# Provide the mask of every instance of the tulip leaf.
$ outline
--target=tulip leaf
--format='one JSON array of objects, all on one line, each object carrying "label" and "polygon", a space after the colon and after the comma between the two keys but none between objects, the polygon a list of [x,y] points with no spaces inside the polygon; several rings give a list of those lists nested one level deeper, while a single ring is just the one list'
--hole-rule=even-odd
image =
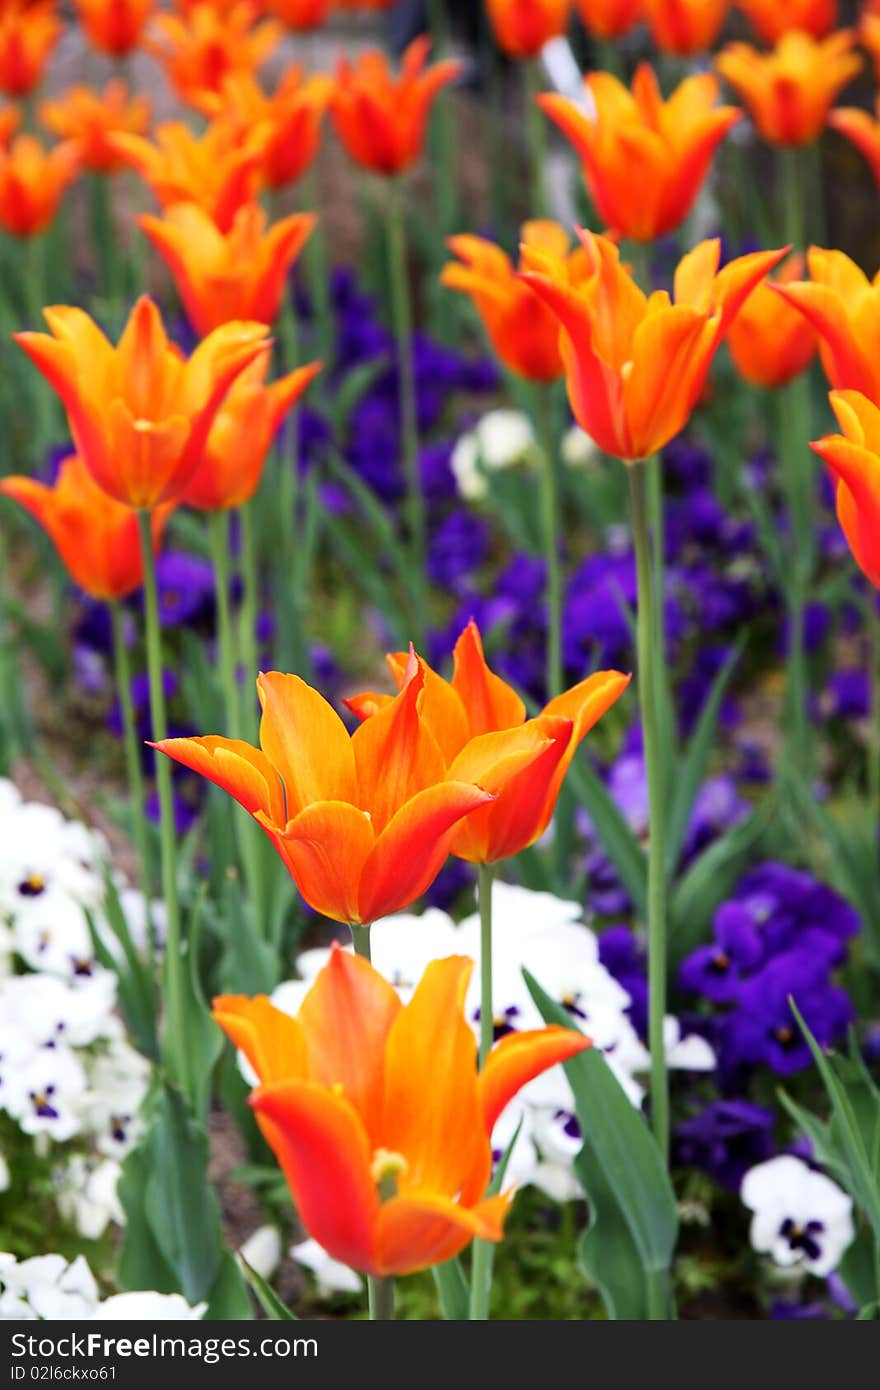
[{"label": "tulip leaf", "polygon": [[666,855],[667,876],[672,876],[679,859],[695,800],[705,777],[716,736],[719,715],[722,702],[734,670],[742,654],[745,643],[745,635],[735,645],[728,658],[717,673],[708,696],[703,706],[695,729],[678,763],[667,828]]},{"label": "tulip leaf", "polygon": [[[633,1106],[598,1049],[590,1048],[563,1064],[574,1094],[577,1118],[582,1133],[627,1226],[641,1266],[648,1276],[668,1272],[674,1253],[678,1226],[675,1197],[667,1169],[656,1143],[640,1111]],[[566,1011],[552,1000],[528,971],[523,972],[525,982],[545,1022],[570,1029],[573,1021]],[[600,1227],[597,1240],[602,1241],[604,1228]]]},{"label": "tulip leaf", "polygon": [[470,1289],[461,1263],[458,1257],[431,1268],[439,1299],[444,1320],[455,1321],[468,1321],[470,1314]]},{"label": "tulip leaf", "polygon": [[638,1250],[622,1211],[606,1178],[593,1146],[586,1140],[574,1164],[574,1170],[588,1197],[589,1209],[589,1225],[581,1241],[580,1256],[584,1270],[601,1295],[609,1318],[613,1320],[642,1321],[648,1318],[647,1286]]},{"label": "tulip leaf", "polygon": [[295,1314],[291,1312],[281,1300],[264,1277],[257,1272],[239,1251],[237,1257],[238,1263],[247,1281],[254,1293],[261,1307],[269,1319],[276,1320],[298,1320]]},{"label": "tulip leaf", "polygon": [[[184,1006],[181,1012],[181,1028],[178,1032],[176,1016],[169,1011],[166,1015],[163,1054],[171,1079],[185,1091],[195,1113],[201,1117],[207,1113],[213,1069],[222,1049],[222,1034],[212,1020],[203,995],[198,970],[198,951],[202,913],[205,894],[203,890],[190,919],[183,976]],[[163,987],[168,998],[170,959],[166,954],[163,972]]]},{"label": "tulip leaf", "polygon": [[154,1061],[158,1056],[156,1025],[157,1001],[152,979],[148,968],[135,947],[114,885],[108,876],[105,882],[104,918],[120,948],[121,957],[112,951],[97,926],[93,915],[86,909],[85,914],[97,961],[105,968],[115,973],[117,978],[119,1004],[127,1026],[139,1051]]},{"label": "tulip leaf", "polygon": [[625,888],[639,912],[644,913],[646,905],[646,884],[647,862],[641,846],[598,775],[586,759],[575,759],[569,768],[568,780],[579,802],[587,811],[599,841],[615,867]]},{"label": "tulip leaf", "polygon": [[746,818],[709,845],[690,866],[672,891],[670,902],[669,952],[672,961],[679,961],[705,939],[716,908],[729,894],[744,871],[755,844],[768,827],[772,813],[766,805],[760,805]]}]

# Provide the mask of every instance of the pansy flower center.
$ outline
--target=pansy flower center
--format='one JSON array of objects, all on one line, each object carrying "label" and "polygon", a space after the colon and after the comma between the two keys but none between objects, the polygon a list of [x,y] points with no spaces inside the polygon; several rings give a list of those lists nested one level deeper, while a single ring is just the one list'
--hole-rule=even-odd
[{"label": "pansy flower center", "polygon": [[30,897],[37,897],[45,891],[46,885],[44,878],[38,873],[32,873],[18,884],[18,891],[21,896]]}]

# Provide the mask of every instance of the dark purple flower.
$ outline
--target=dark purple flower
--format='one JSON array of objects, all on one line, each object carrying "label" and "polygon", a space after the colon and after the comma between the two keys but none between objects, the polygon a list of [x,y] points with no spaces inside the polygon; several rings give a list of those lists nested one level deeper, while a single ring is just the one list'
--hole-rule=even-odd
[{"label": "dark purple flower", "polygon": [[697,1113],[679,1124],[674,1130],[674,1161],[681,1166],[696,1167],[708,1173],[722,1186],[732,1191],[738,1191],[743,1177],[748,1169],[770,1157],[773,1149],[772,1136],[775,1118],[772,1112],[743,1099],[712,1101]]},{"label": "dark purple flower", "polygon": [[727,1003],[737,998],[743,980],[757,965],[763,955],[762,941],[751,916],[739,903],[729,902],[722,905],[716,914],[714,923],[715,939],[713,943],[698,948],[683,960],[679,972],[679,986],[684,990],[695,992],[716,1003]]},{"label": "dark purple flower", "polygon": [[214,573],[210,562],[203,558],[178,551],[165,551],[159,556],[156,568],[159,599],[159,619],[164,627],[195,625],[213,618],[214,606]]},{"label": "dark purple flower", "polygon": [[434,530],[429,539],[427,563],[427,571],[432,581],[440,586],[451,589],[458,587],[462,578],[470,575],[483,563],[488,552],[489,540],[489,529],[486,521],[465,511],[455,511],[444,519]]},{"label": "dark purple flower", "polygon": [[810,950],[796,949],[776,956],[756,975],[741,986],[735,1010],[722,1021],[720,1029],[722,1067],[726,1071],[743,1066],[765,1065],[777,1075],[792,1075],[811,1064],[811,1053],[788,1003],[792,997],[819,1045],[828,1048],[841,1039],[853,1017],[852,1005],[846,993],[828,980],[828,961]]}]

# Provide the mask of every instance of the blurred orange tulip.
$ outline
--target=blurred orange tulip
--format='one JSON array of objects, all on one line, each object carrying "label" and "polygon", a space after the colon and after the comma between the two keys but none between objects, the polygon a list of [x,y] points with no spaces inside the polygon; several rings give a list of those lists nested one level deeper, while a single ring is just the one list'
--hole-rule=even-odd
[{"label": "blurred orange tulip", "polygon": [[829,398],[843,434],[826,437],[810,445],[828,465],[835,479],[837,516],[857,564],[873,586],[880,589],[880,408],[858,391],[831,391]]},{"label": "blurred orange tulip", "polygon": [[274,1007],[266,996],[215,998],[213,1017],[250,1062],[260,1081],[250,1100],[262,1131],[283,1170],[304,1227],[332,1257],[374,1278],[406,1274],[452,1259],[476,1237],[499,1242],[513,1192],[486,1196],[492,1170],[491,1133],[498,1116],[522,1086],[555,1064],[566,1061],[591,1044],[581,1032],[557,1027],[510,1033],[492,1048],[480,1073],[476,1068],[476,1040],[464,1017],[465,994],[474,963],[455,955],[429,964],[410,1002],[403,1006],[391,985],[366,961],[336,947],[293,1018]]},{"label": "blurred orange tulip", "polygon": [[642,18],[644,0],[574,0],[574,7],[588,33],[599,39],[615,39],[623,36]]},{"label": "blurred orange tulip", "polygon": [[441,61],[426,69],[431,40],[422,37],[415,40],[404,53],[398,78],[392,75],[385,55],[377,50],[363,53],[352,63],[343,58],[337,69],[335,89],[331,98],[331,111],[336,131],[351,158],[365,169],[378,174],[396,175],[410,167],[421,154],[431,104],[441,89],[455,80],[461,71],[461,64],[455,60]]},{"label": "blurred orange tulip", "polygon": [[41,80],[50,55],[60,36],[63,26],[55,11],[54,0],[48,0],[44,3],[28,4],[18,0],[13,0],[0,9],[0,90],[8,95],[18,97],[28,96]]},{"label": "blurred orange tulip", "polygon": [[272,189],[297,181],[314,162],[319,145],[322,121],[333,91],[333,80],[320,73],[305,77],[301,68],[295,65],[287,69],[273,95],[268,97],[250,74],[234,74],[227,78],[220,93],[206,93],[201,103],[202,112],[210,117],[223,116],[227,122],[238,124],[244,139],[250,130],[263,129],[261,165],[262,180]]},{"label": "blurred orange tulip", "polygon": [[14,105],[0,106],[0,149],[7,148],[13,136],[19,128],[21,121],[21,113],[18,107]]},{"label": "blurred orange tulip", "polygon": [[114,58],[124,58],[140,46],[147,21],[154,11],[155,0],[74,0],[77,14],[92,45],[100,51]]},{"label": "blurred orange tulip", "polygon": [[852,30],[840,30],[825,39],[816,40],[802,30],[785,32],[773,52],[763,53],[744,43],[730,43],[715,59],[715,68],[743,99],[759,133],[769,143],[790,146],[807,144],[817,139],[828,120],[829,112],[837,96],[862,66],[862,58],[853,52],[854,36]]},{"label": "blurred orange tulip", "polygon": [[[29,477],[10,476],[0,480],[0,491],[22,505],[39,523],[50,537],[71,577],[80,588],[98,601],[116,601],[124,598],[139,588],[143,580],[143,568],[136,512],[108,496],[94,481],[85,465],[76,454],[62,460],[54,486],[50,487]],[[155,510],[151,518],[154,546],[158,552],[163,527],[171,508],[166,506]]]},{"label": "blurred orange tulip", "polygon": [[536,57],[547,42],[564,34],[567,29],[571,12],[571,0],[486,0],[486,10],[497,44],[509,57],[520,59]]},{"label": "blurred orange tulip", "polygon": [[689,213],[709,169],[715,149],[742,114],[734,107],[717,106],[718,82],[710,73],[686,78],[664,102],[654,72],[648,64],[638,66],[630,91],[611,73],[592,73],[585,79],[596,110],[593,119],[572,101],[558,94],[544,94],[537,99],[543,111],[562,129],[581,159],[588,188],[601,218],[614,233],[638,240],[651,240],[676,228]]},{"label": "blurred orange tulip", "polygon": [[[263,711],[260,733],[261,750],[239,741],[215,737],[164,740],[155,747],[228,791],[263,827],[306,901],[321,914],[344,923],[362,925],[406,907],[426,891],[441,868],[460,821],[493,798],[471,775],[466,782],[449,777],[435,738],[420,714],[426,670],[415,657],[402,692],[351,737],[337,714],[320,694],[294,675],[261,674],[256,683]],[[478,772],[489,783],[506,773],[513,759],[507,747],[489,752]],[[541,743],[519,759],[539,756]]]},{"label": "blurred orange tulip", "polygon": [[232,319],[272,324],[277,317],[287,277],[317,221],[313,214],[293,214],[266,228],[267,217],[260,204],[248,203],[237,212],[227,233],[222,233],[208,214],[195,203],[174,203],[161,218],[144,214],[136,220],[168,265],[191,324],[201,336]]},{"label": "blurred orange tulip", "polygon": [[705,52],[712,48],[721,30],[730,8],[730,0],[643,0],[644,13],[650,27],[653,40],[661,52],[684,56]]},{"label": "blurred orange tulip", "polygon": [[[463,234],[448,239],[449,249],[460,259],[443,267],[440,280],[446,287],[469,295],[478,311],[495,353],[513,371],[529,380],[547,382],[560,378],[564,370],[558,344],[559,326],[555,315],[521,279],[507,254],[494,243],[473,235]],[[522,227],[523,244],[545,247],[558,258],[565,258],[571,250],[569,236],[558,224],[548,221],[531,221]]]},{"label": "blurred orange tulip", "polygon": [[117,347],[113,347],[89,315],[79,308],[56,306],[43,310],[52,335],[27,332],[12,335],[61,397],[78,452],[98,486],[119,502],[139,510],[178,498],[201,461],[211,424],[232,382],[268,344],[264,325],[231,322],[205,338],[187,360],[168,339],[157,306],[145,295],[134,305]]},{"label": "blurred orange tulip", "polygon": [[39,118],[44,127],[56,135],[69,140],[77,148],[82,166],[102,175],[115,172],[125,164],[124,159],[108,137],[121,133],[144,135],[148,129],[151,115],[149,102],[145,96],[130,96],[126,84],[115,78],[107,84],[102,94],[87,86],[75,86],[67,89],[60,98],[44,101],[39,108]]},{"label": "blurred orange tulip", "polygon": [[660,290],[647,297],[620,263],[619,249],[610,240],[581,230],[580,235],[587,255],[583,272],[573,279],[562,262],[524,247],[525,278],[556,312],[563,330],[560,341],[566,369],[569,400],[578,423],[605,452],[629,462],[654,455],[684,427],[703,390],[711,362],[734,317],[751,291],[785,255],[785,249],[756,253],[730,261],[719,273],[720,241],[703,241],[680,261],[674,276],[674,298]]},{"label": "blurred orange tulip", "polygon": [[801,279],[804,272],[804,257],[799,254],[793,256],[771,277],[759,284],[748,297],[728,330],[727,344],[740,376],[753,385],[768,388],[781,387],[802,373],[811,362],[817,350],[818,340],[816,332],[800,312],[772,290],[771,284],[787,284]]},{"label": "blurred orange tulip", "polygon": [[871,282],[860,267],[842,252],[810,247],[807,258],[810,281],[777,284],[775,292],[782,295],[808,319],[819,335],[821,360],[830,385],[835,389],[860,392],[880,406],[880,271]]},{"label": "blurred orange tulip", "polygon": [[236,123],[217,119],[198,137],[183,122],[169,122],[158,125],[153,141],[137,136],[121,134],[110,137],[113,148],[144,178],[163,210],[178,202],[194,202],[204,209],[223,233],[228,232],[239,210],[254,199],[260,182],[262,157],[269,129],[261,124],[244,134]]},{"label": "blurred orange tulip", "polygon": [[0,228],[17,237],[28,237],[41,233],[52,222],[64,193],[76,177],[80,167],[78,150],[73,142],[66,141],[48,150],[32,135],[22,134],[13,139],[6,149],[0,148]]},{"label": "blurred orange tulip", "polygon": [[203,93],[220,91],[225,79],[233,72],[252,72],[259,68],[277,46],[282,36],[281,26],[270,19],[255,24],[256,9],[246,0],[220,16],[209,4],[196,5],[185,17],[175,14],[161,14],[156,17],[145,47],[162,65],[173,88],[183,102],[198,105]]},{"label": "blurred orange tulip", "polygon": [[[527,721],[525,705],[515,691],[487,667],[478,626],[472,619],[457,640],[454,653],[454,674],[450,683],[426,667],[422,717],[445,757],[449,777],[467,781],[478,780],[497,793],[497,799],[472,814],[455,832],[451,853],[470,862],[489,863],[515,855],[542,836],[552,817],[564,776],[582,739],[628,686],[630,677],[615,671],[600,671],[549,702],[537,718]],[[366,691],[345,702],[368,725],[383,716],[394,698]],[[410,660],[404,652],[387,656],[388,664],[397,686],[403,689],[410,676]],[[490,757],[507,752],[507,765],[499,761],[500,778],[493,784],[480,775]],[[540,749],[538,757],[528,758],[529,750]],[[525,754],[528,760],[516,767]]]},{"label": "blurred orange tulip", "polygon": [[800,29],[819,39],[833,29],[837,21],[838,9],[837,0],[781,0],[737,0],[738,6],[745,14],[762,40],[771,45],[775,44],[786,31]]},{"label": "blurred orange tulip", "polygon": [[852,143],[861,153],[869,165],[876,183],[880,188],[880,96],[875,103],[876,116],[872,116],[861,108],[840,107],[831,111],[828,118],[828,124]]},{"label": "blurred orange tulip", "polygon": [[876,79],[880,82],[880,10],[870,4],[862,15],[859,27],[859,39],[862,46],[868,51],[874,65]]},{"label": "blurred orange tulip", "polygon": [[294,32],[303,32],[321,27],[327,20],[331,7],[331,0],[269,0],[269,8],[274,16],[288,29]]},{"label": "blurred orange tulip", "polygon": [[304,366],[268,385],[264,384],[270,357],[267,351],[252,362],[233,383],[212,424],[202,459],[181,496],[181,502],[201,510],[226,510],[239,507],[252,497],[260,481],[267,456],[283,418],[296,404],[321,368],[320,362]]}]

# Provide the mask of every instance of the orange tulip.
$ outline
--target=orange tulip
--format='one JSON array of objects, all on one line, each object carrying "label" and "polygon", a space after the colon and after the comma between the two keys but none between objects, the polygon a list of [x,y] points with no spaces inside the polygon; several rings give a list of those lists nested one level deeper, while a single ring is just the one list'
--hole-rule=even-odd
[{"label": "orange tulip", "polygon": [[366,961],[335,947],[293,1019],[275,1008],[267,998],[220,997],[214,1000],[214,1018],[253,1066],[261,1083],[249,1098],[262,1131],[284,1173],[305,1229],[335,1258],[373,1278],[407,1274],[453,1258],[475,1237],[499,1242],[513,1192],[485,1196],[492,1170],[490,1135],[498,1116],[523,1085],[555,1064],[566,1061],[590,1045],[583,1033],[558,1027],[510,1033],[493,1047],[481,1072],[476,1071],[476,1041],[464,1017],[464,996],[474,963],[456,955],[429,964],[409,1004],[403,1006],[391,985]]},{"label": "orange tulip", "polygon": [[[450,777],[473,781],[493,751],[527,749],[543,739],[544,751],[493,788],[498,793],[496,800],[473,813],[456,831],[451,853],[471,862],[488,863],[517,854],[544,834],[553,814],[562,781],[581,740],[628,686],[630,677],[615,671],[600,671],[549,702],[538,718],[526,721],[526,709],[518,694],[487,667],[478,626],[472,619],[460,636],[454,649],[454,674],[450,683],[427,667],[422,717],[444,755]],[[367,727],[395,702],[390,696],[367,692],[345,701]],[[404,652],[386,658],[394,680],[401,690],[409,678],[410,662]]]},{"label": "orange tulip", "polygon": [[318,150],[322,121],[333,90],[333,81],[320,73],[304,78],[303,69],[294,65],[286,70],[274,94],[267,97],[251,74],[234,74],[227,78],[220,93],[205,93],[201,105],[202,112],[210,117],[223,116],[227,121],[238,125],[244,137],[255,128],[263,129],[261,171],[264,182],[273,189],[298,180],[313,163]]},{"label": "orange tulip", "polygon": [[326,21],[330,10],[331,0],[270,0],[269,7],[276,18],[288,29],[294,32],[304,32],[321,27]]},{"label": "orange tulip", "polygon": [[737,311],[757,284],[785,256],[785,250],[756,253],[731,261],[719,273],[720,242],[704,241],[681,260],[674,275],[674,299],[663,290],[646,297],[621,263],[617,246],[605,238],[583,231],[579,232],[587,255],[583,277],[573,280],[563,263],[525,247],[522,255],[529,268],[524,277],[557,313],[562,329],[560,343],[566,370],[569,400],[578,423],[605,452],[630,462],[656,453],[684,427],[704,387],[710,364]]},{"label": "orange tulip", "polygon": [[730,0],[643,0],[644,11],[655,44],[663,52],[685,57],[710,50],[721,30],[730,7]]},{"label": "orange tulip", "polygon": [[15,97],[27,96],[40,82],[50,55],[60,36],[63,27],[55,11],[53,0],[30,5],[16,1],[4,5],[0,14],[0,91]]},{"label": "orange tulip", "polygon": [[691,209],[709,169],[714,151],[741,114],[736,108],[716,105],[718,81],[707,73],[686,78],[664,103],[654,72],[648,64],[640,64],[633,79],[631,92],[610,73],[592,73],[585,79],[597,114],[592,119],[577,104],[558,94],[543,94],[536,100],[544,112],[561,128],[582,160],[586,182],[600,216],[616,234],[638,240],[651,240],[678,227]]},{"label": "orange tulip", "polygon": [[544,754],[548,738],[503,739],[471,760],[464,781],[447,769],[436,737],[420,714],[427,677],[425,665],[413,656],[402,692],[350,737],[340,718],[320,694],[294,675],[261,674],[256,683],[263,711],[260,735],[262,751],[242,742],[218,737],[170,739],[156,745],[158,749],[227,790],[262,826],[308,904],[325,916],[350,924],[365,924],[406,907],[426,891],[441,868],[460,822],[493,799],[494,790]]},{"label": "orange tulip", "polygon": [[[530,380],[547,382],[559,378],[564,370],[558,344],[559,326],[555,315],[520,278],[506,253],[494,243],[473,235],[465,234],[450,238],[447,245],[460,260],[444,266],[440,280],[447,287],[470,295],[481,318],[495,353],[512,371]],[[543,247],[563,260],[570,252],[570,238],[558,224],[548,221],[533,221],[523,225],[522,238],[525,245]]]},{"label": "orange tulip", "polygon": [[143,215],[136,220],[169,266],[191,324],[201,336],[234,319],[272,324],[278,314],[288,274],[318,220],[311,214],[294,214],[267,228],[265,211],[256,203],[245,204],[236,214],[229,232],[222,234],[208,214],[195,203],[176,203],[167,210],[163,218]]},{"label": "orange tulip", "polygon": [[861,268],[842,252],[811,247],[807,259],[810,281],[776,285],[776,293],[781,294],[807,318],[819,334],[821,360],[830,384],[836,389],[858,391],[880,405],[880,271],[871,282]]},{"label": "orange tulip", "polygon": [[643,10],[643,0],[574,0],[574,8],[587,31],[596,38],[605,39],[614,39],[624,36],[641,19]]},{"label": "orange tulip", "polygon": [[439,62],[425,70],[431,42],[424,36],[415,40],[404,53],[399,77],[392,76],[384,53],[372,51],[361,54],[352,65],[344,58],[337,67],[336,86],[331,99],[331,111],[336,131],[351,158],[363,167],[377,174],[394,175],[401,173],[417,160],[423,147],[426,125],[432,102],[441,89],[456,79],[462,68],[456,59]]},{"label": "orange tulip", "polygon": [[14,138],[7,149],[0,148],[0,228],[17,237],[29,237],[44,231],[54,218],[63,194],[76,177],[79,169],[79,154],[73,142],[64,142],[47,151],[35,137],[25,134]]},{"label": "orange tulip", "polygon": [[827,121],[830,109],[840,91],[860,69],[863,60],[853,52],[854,35],[851,30],[841,30],[819,41],[803,31],[786,31],[772,52],[764,53],[744,43],[730,43],[715,59],[716,69],[743,99],[760,134],[769,143],[791,146],[807,144],[817,139]]},{"label": "orange tulip", "polygon": [[836,507],[838,518],[856,562],[873,586],[880,588],[880,408],[858,391],[831,391],[829,398],[843,434],[827,437],[810,445],[829,466],[836,482]]},{"label": "orange tulip", "polygon": [[234,72],[252,72],[260,66],[278,45],[282,35],[281,26],[270,19],[255,24],[256,10],[244,0],[221,17],[209,4],[196,5],[185,18],[175,14],[161,14],[154,20],[153,37],[144,46],[161,63],[172,86],[182,101],[197,104],[203,92],[219,92],[227,76]]},{"label": "orange tulip", "polygon": [[861,17],[859,28],[859,39],[862,46],[868,51],[874,65],[876,78],[880,82],[880,11],[872,7],[868,7]]},{"label": "orange tulip", "polygon": [[263,325],[231,322],[205,338],[187,360],[168,339],[158,310],[146,295],[134,305],[118,345],[115,349],[84,310],[60,305],[43,310],[52,335],[29,332],[12,335],[62,398],[77,450],[96,483],[113,498],[130,507],[143,510],[178,498],[199,464],[212,423],[232,382],[268,345]]},{"label": "orange tulip", "polygon": [[44,101],[39,108],[39,119],[46,128],[57,135],[70,140],[78,152],[82,165],[96,173],[107,174],[116,172],[125,162],[109,137],[122,132],[144,136],[150,123],[150,103],[144,96],[129,96],[127,84],[117,79],[109,81],[102,94],[87,86],[75,86],[68,89],[61,98]]},{"label": "orange tulip", "polygon": [[0,150],[7,149],[21,122],[21,114],[18,108],[13,105],[0,107]]},{"label": "orange tulip", "polygon": [[571,0],[486,0],[486,10],[497,44],[509,57],[523,59],[536,57],[547,42],[564,34],[568,27],[571,9]]},{"label": "orange tulip", "polygon": [[786,284],[800,280],[804,271],[804,258],[799,254],[791,257],[772,279],[759,283],[748,297],[728,330],[727,341],[732,358],[741,376],[753,385],[768,388],[781,387],[802,373],[814,358],[818,342],[816,332],[800,312],[772,291],[771,284]]},{"label": "orange tulip", "polygon": [[258,188],[267,128],[259,125],[244,136],[236,123],[217,119],[198,137],[182,122],[163,123],[155,130],[155,143],[139,136],[121,134],[110,137],[113,146],[129,165],[134,167],[150,188],[163,209],[180,202],[194,202],[204,209],[223,233],[228,232],[238,211],[253,200]]},{"label": "orange tulip", "polygon": [[[21,504],[47,532],[75,583],[93,598],[102,601],[121,600],[142,585],[143,571],[137,517],[133,510],[115,501],[96,485],[82,460],[75,454],[62,461],[55,484],[52,488],[29,477],[9,476],[0,481],[0,491]],[[164,523],[171,508],[156,508],[152,517],[153,541],[158,551]]]},{"label": "orange tulip", "polygon": [[830,112],[827,123],[850,141],[858,149],[870,166],[876,183],[880,188],[880,96],[875,103],[876,118],[860,108],[838,108]]},{"label": "orange tulip", "polygon": [[771,45],[775,44],[786,31],[797,29],[807,32],[818,39],[834,28],[837,21],[838,0],[784,0],[784,4],[776,0],[737,0],[738,6],[745,14],[763,41]]},{"label": "orange tulip", "polygon": [[240,507],[250,499],[259,484],[267,454],[284,417],[294,406],[320,370],[319,362],[304,366],[267,386],[265,382],[269,358],[267,352],[253,361],[233,383],[213,422],[201,461],[181,496],[181,502],[202,510],[222,510]]},{"label": "orange tulip", "polygon": [[123,58],[140,46],[145,26],[154,9],[154,0],[74,0],[77,15],[92,45],[100,51],[114,58]]}]

